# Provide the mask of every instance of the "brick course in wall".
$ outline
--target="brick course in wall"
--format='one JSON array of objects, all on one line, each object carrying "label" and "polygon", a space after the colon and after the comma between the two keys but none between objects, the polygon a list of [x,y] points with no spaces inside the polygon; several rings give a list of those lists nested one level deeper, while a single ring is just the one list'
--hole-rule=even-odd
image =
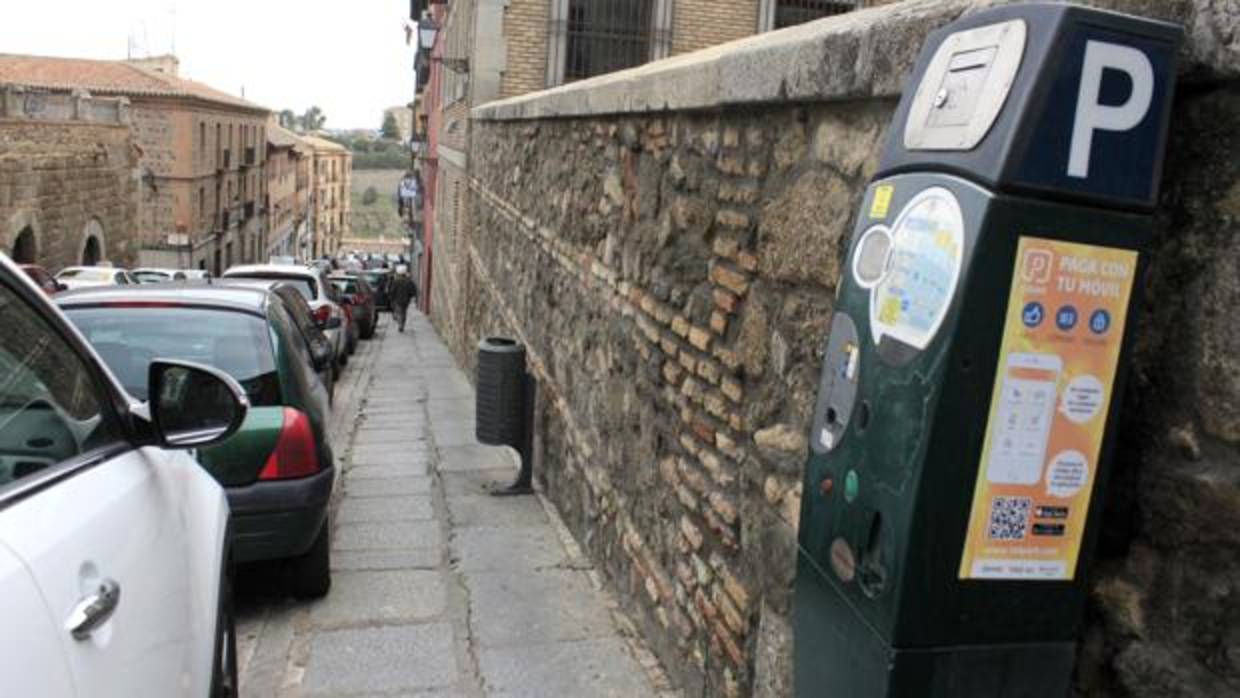
[{"label": "brick course in wall", "polygon": [[551,0],[509,0],[504,16],[504,32],[507,39],[507,62],[502,76],[501,97],[508,97],[538,90],[546,86],[546,73]]},{"label": "brick course in wall", "polygon": [[672,54],[678,54],[693,51],[737,39],[757,33],[759,0],[676,0],[674,10]]}]

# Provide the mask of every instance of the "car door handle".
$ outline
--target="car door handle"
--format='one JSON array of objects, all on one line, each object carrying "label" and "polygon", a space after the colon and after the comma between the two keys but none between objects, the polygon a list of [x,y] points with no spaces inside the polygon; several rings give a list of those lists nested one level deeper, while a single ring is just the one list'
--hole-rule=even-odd
[{"label": "car door handle", "polygon": [[120,585],[112,579],[103,579],[94,592],[84,597],[77,603],[65,623],[65,629],[70,632],[75,639],[80,641],[89,638],[94,631],[111,617],[119,604],[120,594]]}]

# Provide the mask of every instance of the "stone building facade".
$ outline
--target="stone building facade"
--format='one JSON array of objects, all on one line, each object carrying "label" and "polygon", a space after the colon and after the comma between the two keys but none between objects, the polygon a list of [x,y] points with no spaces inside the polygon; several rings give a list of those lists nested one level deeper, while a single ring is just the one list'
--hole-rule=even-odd
[{"label": "stone building facade", "polygon": [[316,136],[303,136],[303,140],[313,152],[313,162],[311,166],[312,200],[310,207],[310,245],[308,256],[313,259],[335,255],[340,248],[342,239],[350,234],[352,155],[349,150],[337,143]]},{"label": "stone building facade", "polygon": [[218,273],[231,264],[255,260],[263,253],[265,230],[261,209],[266,183],[262,173],[266,152],[265,128],[269,110],[180,76],[177,60],[170,55],[127,62],[9,55],[0,58],[0,82],[57,95],[81,89],[98,96],[123,96],[129,99],[133,138],[140,151],[137,228],[142,242],[137,262],[141,265],[203,268]]},{"label": "stone building facade", "polygon": [[[830,315],[851,224],[905,79],[928,31],[996,0],[909,0],[842,18],[573,86],[483,105],[473,111],[467,202],[456,226],[437,233],[432,319],[463,364],[471,368],[479,338],[497,334],[522,340],[539,383],[536,460],[541,485],[687,695],[791,696],[791,593],[807,429]],[[1098,5],[1176,20],[1186,27],[1157,235],[1123,411],[1122,430],[1074,677],[1078,694],[1100,698],[1240,695],[1240,384],[1240,335],[1227,309],[1239,305],[1240,213],[1240,55],[1230,37],[1235,7],[1210,0],[1105,0]],[[756,74],[765,80],[745,83],[728,78]]]},{"label": "stone building facade", "polygon": [[266,180],[264,204],[267,232],[265,243],[265,256],[255,261],[264,261],[273,256],[305,256],[306,251],[300,249],[299,242],[308,223],[309,211],[309,172],[313,159],[313,150],[293,133],[281,127],[273,120],[269,120],[266,133],[268,150],[264,173]]},{"label": "stone building facade", "polygon": [[126,99],[91,98],[81,94],[49,94],[4,87],[0,94],[0,249],[17,262],[38,264],[55,273],[62,267],[108,261],[122,267],[136,262],[140,243],[136,233],[138,153],[130,126],[130,109]]}]

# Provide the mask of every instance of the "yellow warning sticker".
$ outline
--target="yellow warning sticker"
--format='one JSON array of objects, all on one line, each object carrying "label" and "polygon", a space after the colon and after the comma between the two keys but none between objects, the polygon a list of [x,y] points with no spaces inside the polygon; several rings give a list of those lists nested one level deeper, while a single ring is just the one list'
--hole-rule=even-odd
[{"label": "yellow warning sticker", "polygon": [[875,189],[869,216],[872,219],[882,219],[887,217],[891,201],[894,191],[894,185],[880,185]]}]

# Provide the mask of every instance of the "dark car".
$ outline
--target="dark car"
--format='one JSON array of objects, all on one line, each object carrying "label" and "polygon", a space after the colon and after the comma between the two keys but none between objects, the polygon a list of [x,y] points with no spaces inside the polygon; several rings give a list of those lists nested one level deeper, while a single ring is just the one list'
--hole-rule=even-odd
[{"label": "dark car", "polygon": [[390,310],[390,300],[388,294],[389,287],[392,275],[390,270],[347,271],[348,275],[357,276],[365,279],[372,289],[374,293],[376,311]]},{"label": "dark car", "polygon": [[329,281],[334,285],[341,296],[342,301],[351,304],[354,318],[359,324],[360,338],[365,339],[372,338],[376,330],[378,315],[374,290],[363,276],[340,273],[335,273],[329,276]]},{"label": "dark car", "polygon": [[331,586],[327,512],[336,472],[329,437],[329,397],[315,370],[330,357],[313,357],[288,307],[279,295],[265,290],[214,284],[190,284],[92,288],[57,295],[57,302],[133,396],[146,400],[147,370],[155,356],[210,365],[232,376],[243,388],[252,406],[239,430],[223,443],[200,451],[199,461],[224,486],[231,508],[233,562],[284,559],[286,590],[298,597],[324,596]]},{"label": "dark car", "polygon": [[278,295],[285,303],[311,354],[321,366],[318,372],[320,379],[328,389],[329,397],[333,396],[337,372],[334,357],[335,349],[331,339],[324,333],[315,320],[314,313],[302,293],[295,285],[277,280],[232,278],[219,280],[217,284],[233,286],[266,289]]}]

